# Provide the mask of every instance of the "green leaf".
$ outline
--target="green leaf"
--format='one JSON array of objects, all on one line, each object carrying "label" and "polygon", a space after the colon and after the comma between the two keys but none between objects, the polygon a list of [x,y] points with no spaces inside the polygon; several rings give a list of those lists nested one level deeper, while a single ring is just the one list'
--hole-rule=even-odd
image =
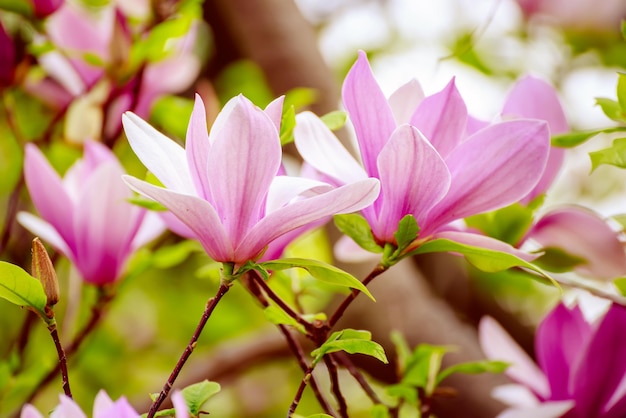
[{"label": "green leaf", "polygon": [[371,332],[362,330],[345,329],[340,331],[334,332],[325,343],[311,353],[311,356],[315,358],[314,362],[317,363],[324,355],[335,352],[344,351],[350,354],[355,354],[357,353],[371,356],[386,364],[388,363],[383,347],[379,344],[371,340]]},{"label": "green leaf", "polygon": [[410,254],[413,255],[437,252],[450,252],[462,254],[473,265],[479,269],[486,272],[496,272],[508,269],[514,267],[523,267],[533,271],[551,281],[558,288],[558,284],[548,274],[538,267],[512,254],[485,248],[476,247],[445,239],[436,239],[427,242]]},{"label": "green leaf", "polygon": [[340,231],[354,240],[359,246],[367,251],[375,253],[383,253],[383,248],[377,244],[374,238],[370,227],[366,219],[362,215],[354,213],[352,214],[334,215],[334,223]]},{"label": "green leaf", "polygon": [[596,104],[600,106],[603,112],[609,118],[616,121],[625,121],[626,117],[620,103],[611,99],[605,98],[596,98]]},{"label": "green leaf", "polygon": [[174,267],[179,265],[183,262],[194,252],[204,252],[198,241],[192,240],[185,240],[175,244],[162,247],[157,250],[153,253],[153,265],[160,269],[165,269]]},{"label": "green leaf", "polygon": [[517,244],[524,236],[533,222],[534,208],[516,203],[495,211],[476,215],[466,218],[466,222],[469,227],[479,229],[487,235],[491,237],[513,245]]},{"label": "green leaf", "polygon": [[350,274],[336,267],[319,261],[299,258],[288,258],[260,263],[259,265],[268,270],[281,270],[293,268],[302,268],[306,270],[316,279],[325,283],[351,288],[356,289],[367,295],[370,299],[375,300],[369,291],[360,281]]},{"label": "green leaf", "polygon": [[329,129],[333,131],[337,130],[341,128],[345,125],[347,118],[347,112],[343,111],[333,111],[324,115],[320,118]]},{"label": "green leaf", "polygon": [[397,384],[388,386],[386,392],[390,395],[404,400],[413,405],[417,404],[419,398],[418,393],[416,387],[411,385],[402,383]]},{"label": "green leaf", "polygon": [[155,121],[157,121],[159,126],[177,138],[185,138],[188,124],[194,105],[194,101],[190,99],[176,96],[166,95],[157,99],[152,108],[150,118]]},{"label": "green leaf", "polygon": [[563,134],[551,136],[551,145],[556,147],[567,148],[574,147],[583,143],[594,136],[602,132],[602,130],[596,130],[592,131],[574,132]]},{"label": "green leaf", "polygon": [[398,228],[394,235],[397,245],[397,252],[400,253],[405,249],[416,239],[420,229],[413,215],[408,214],[401,219],[398,224]]},{"label": "green leaf", "polygon": [[453,373],[471,374],[492,373],[502,373],[509,367],[509,363],[497,361],[484,360],[486,361],[466,362],[453,365],[443,370],[437,377],[437,384],[438,384]]},{"label": "green leaf", "polygon": [[586,263],[586,259],[567,253],[564,249],[553,247],[542,248],[543,253],[540,257],[533,261],[534,264],[546,270],[553,272],[568,272],[573,270],[571,269]]},{"label": "green leaf", "polygon": [[618,73],[617,96],[618,102],[622,112],[622,122],[626,117],[626,74],[622,73]]},{"label": "green leaf", "polygon": [[306,331],[303,325],[297,322],[294,318],[290,316],[280,308],[276,306],[269,306],[264,309],[264,313],[267,319],[274,324],[279,325],[288,325],[293,327],[303,334],[306,334]]},{"label": "green leaf", "polygon": [[46,317],[45,310],[47,299],[40,281],[33,277],[21,268],[11,263],[0,261],[0,297],[20,306],[26,306],[34,309],[45,321]]},{"label": "green leaf", "polygon": [[618,290],[622,296],[626,296],[626,277],[622,278],[618,278],[613,281],[613,283]]},{"label": "green leaf", "polygon": [[403,374],[405,370],[409,360],[411,356],[411,351],[405,338],[399,331],[393,330],[390,337],[393,344],[395,348],[398,364],[398,369],[401,374]]},{"label": "green leaf", "polygon": [[97,67],[103,68],[105,64],[102,58],[98,55],[94,53],[88,52],[87,52],[82,55],[83,60],[88,64],[92,66]]},{"label": "green leaf", "polygon": [[404,384],[410,385],[424,389],[428,397],[432,394],[438,383],[437,377],[440,369],[442,360],[445,354],[452,349],[444,346],[435,346],[427,344],[420,344],[414,351],[407,364],[406,369],[401,381]]},{"label": "green leaf", "polygon": [[286,145],[294,141],[294,136],[293,134],[296,123],[295,112],[295,106],[290,106],[284,113],[281,118],[280,135],[280,140],[281,146]]},{"label": "green leaf", "polygon": [[182,390],[182,394],[185,400],[190,413],[194,416],[198,416],[201,411],[202,405],[211,397],[220,392],[221,388],[219,383],[206,380],[189,386]]},{"label": "green leaf", "polygon": [[292,106],[296,109],[300,109],[310,105],[314,103],[317,99],[318,94],[316,89],[311,88],[307,87],[297,87],[288,91],[285,95],[284,103],[284,107],[288,108]]},{"label": "green leaf", "polygon": [[626,138],[617,138],[612,143],[611,147],[589,153],[592,164],[592,172],[602,164],[613,165],[622,168],[626,168]]},{"label": "green leaf", "polygon": [[385,405],[381,404],[375,404],[370,410],[370,417],[373,418],[390,418],[389,410],[388,409]]}]

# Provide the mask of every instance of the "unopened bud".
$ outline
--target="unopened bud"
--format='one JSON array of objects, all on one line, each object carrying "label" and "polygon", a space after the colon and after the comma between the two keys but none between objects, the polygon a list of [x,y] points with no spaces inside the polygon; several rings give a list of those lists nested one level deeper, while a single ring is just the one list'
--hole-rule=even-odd
[{"label": "unopened bud", "polygon": [[59,285],[54,267],[44,246],[38,238],[34,238],[32,244],[32,275],[41,282],[47,299],[47,306],[50,307],[56,304],[59,299]]}]

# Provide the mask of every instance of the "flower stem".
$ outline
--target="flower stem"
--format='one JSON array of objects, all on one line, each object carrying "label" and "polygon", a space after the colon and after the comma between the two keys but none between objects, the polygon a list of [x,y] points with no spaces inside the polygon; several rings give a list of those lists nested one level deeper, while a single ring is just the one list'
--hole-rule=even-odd
[{"label": "flower stem", "polygon": [[363,390],[368,396],[374,404],[381,404],[382,402],[371,386],[367,381],[361,372],[345,354],[340,352],[330,354],[336,361],[348,370],[348,371],[359,384]]},{"label": "flower stem", "polygon": [[337,368],[334,359],[330,356],[324,356],[323,358],[329,373],[331,381],[331,389],[337,401],[339,408],[339,415],[343,418],[348,418],[347,404],[345,399],[341,391]]},{"label": "flower stem", "polygon": [[[361,292],[359,290],[353,289],[351,293],[345,298],[336,310],[332,315],[328,321],[329,328],[332,328],[339,320],[343,315],[345,311]],[[366,286],[375,278],[386,271],[390,267],[378,264],[361,283]]]},{"label": "flower stem", "polygon": [[309,382],[313,377],[312,373],[313,369],[313,365],[305,370],[305,373],[292,402],[289,408],[287,416],[289,418],[291,418],[295,412],[304,392],[304,390]]},{"label": "flower stem", "polygon": [[206,307],[189,343],[182,354],[160,393],[152,405],[147,415],[147,418],[153,418],[160,406],[166,398],[172,388],[175,381],[183,367],[195,348],[198,339],[213,311],[221,299],[225,295],[232,285],[232,281],[222,280],[219,288],[215,296],[211,298],[207,301]]},{"label": "flower stem", "polygon": [[64,392],[67,397],[72,398],[67,367],[67,358],[59,339],[56,323],[53,323],[47,327],[53,340],[56,348],[59,359],[59,363],[62,376],[62,385]]}]

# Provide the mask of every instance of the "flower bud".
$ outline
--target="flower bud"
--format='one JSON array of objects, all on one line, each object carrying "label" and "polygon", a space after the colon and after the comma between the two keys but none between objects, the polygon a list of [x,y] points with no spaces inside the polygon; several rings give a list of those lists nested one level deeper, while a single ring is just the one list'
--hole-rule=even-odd
[{"label": "flower bud", "polygon": [[32,275],[41,282],[45,293],[47,297],[47,306],[50,307],[56,304],[59,299],[59,286],[55,270],[53,265],[44,246],[38,238],[34,238],[32,244]]}]

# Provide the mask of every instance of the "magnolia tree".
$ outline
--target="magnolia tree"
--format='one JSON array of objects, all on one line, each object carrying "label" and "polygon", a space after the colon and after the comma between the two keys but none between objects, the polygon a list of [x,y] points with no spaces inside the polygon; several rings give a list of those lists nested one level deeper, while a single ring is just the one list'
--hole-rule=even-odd
[{"label": "magnolia tree", "polygon": [[[488,413],[502,417],[626,417],[626,348],[622,336],[626,329],[626,254],[621,241],[623,216],[608,219],[574,201],[556,207],[544,203],[566,161],[566,151],[596,136],[626,132],[626,75],[616,74],[617,97],[596,100],[607,118],[604,127],[580,132],[566,116],[559,94],[549,81],[533,75],[512,75],[501,109],[487,118],[474,116],[453,78],[439,91],[410,78],[386,95],[365,51],[357,51],[344,79],[338,109],[321,115],[310,110],[319,98],[304,88],[274,96],[258,75],[267,61],[224,68],[216,78],[207,74],[225,45],[211,5],[200,2],[16,1],[0,2],[0,73],[3,218],[0,246],[0,286],[3,338],[0,348],[0,416],[82,418],[91,409],[95,418],[172,416],[405,417],[460,416],[444,407],[484,380],[472,375],[457,386],[456,375],[502,374],[491,395],[499,401]],[[463,268],[465,279],[482,284],[492,301],[517,295],[512,314],[538,320],[534,349],[520,346],[499,323],[508,317],[495,311],[465,329],[485,354],[470,361],[448,360],[447,352],[471,350],[471,346],[436,345],[443,339],[416,341],[398,330],[404,322],[419,330],[439,315],[436,311],[405,318],[375,303],[378,293],[396,286],[394,272],[416,260]],[[552,29],[603,39],[584,47],[603,57],[626,48],[615,17],[625,12],[621,2],[606,3],[615,7],[600,27],[580,0],[562,16],[546,2],[519,2],[520,25],[551,25]],[[367,303],[368,320],[391,315],[382,344],[368,327],[353,326],[349,315],[358,303]],[[593,169],[604,164],[624,168],[624,139],[617,137],[610,147],[591,152]],[[495,78],[501,68],[487,68],[470,46],[452,57]],[[539,310],[523,300],[548,301],[555,308]],[[238,16],[237,1],[223,8]],[[283,12],[296,21],[294,13],[286,1]],[[479,407],[463,416],[486,416]],[[259,2],[274,17],[272,2]],[[262,17],[247,15],[254,27]],[[391,378],[378,373],[391,367]]]}]

